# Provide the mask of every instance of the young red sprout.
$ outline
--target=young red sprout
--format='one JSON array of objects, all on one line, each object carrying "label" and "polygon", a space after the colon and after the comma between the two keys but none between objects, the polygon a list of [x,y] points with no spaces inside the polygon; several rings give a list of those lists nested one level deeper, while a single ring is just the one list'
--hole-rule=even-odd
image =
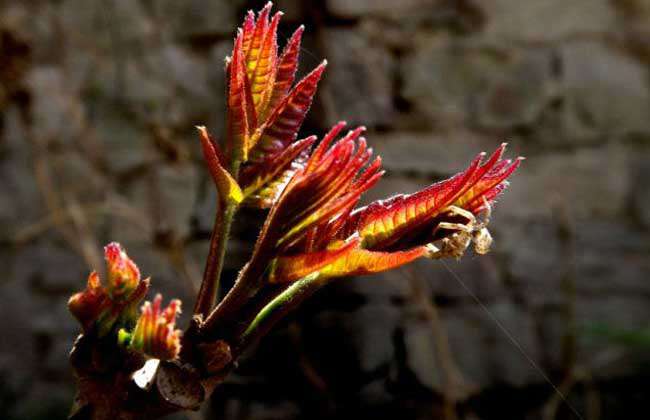
[{"label": "young red sprout", "polygon": [[[361,195],[376,184],[383,174],[380,160],[367,145],[362,126],[341,135],[345,122],[337,123],[316,146],[316,135],[298,140],[297,135],[309,108],[326,65],[324,61],[294,85],[303,27],[295,31],[279,55],[276,35],[282,12],[271,17],[271,2],[256,15],[250,10],[236,36],[231,57],[226,60],[228,113],[225,154],[203,126],[198,126],[203,154],[210,174],[218,190],[219,202],[203,279],[193,310],[195,316],[184,334],[181,354],[181,331],[174,327],[181,303],[174,299],[163,309],[161,294],[143,305],[139,318],[136,310],[149,288],[149,279],[142,279],[138,268],[118,243],[106,245],[107,281],[104,287],[97,272],[90,273],[86,289],[70,298],[68,307],[84,328],[71,354],[80,385],[79,412],[89,408],[103,414],[138,409],[153,416],[185,409],[196,409],[233,367],[237,359],[251,342],[267,333],[274,324],[330,279],[346,276],[371,274],[396,268],[420,258],[461,258],[472,243],[477,254],[488,253],[493,238],[487,229],[493,203],[509,184],[507,180],[523,160],[504,160],[505,143],[488,158],[481,152],[464,171],[412,194],[396,196],[357,208]],[[270,209],[251,256],[227,295],[219,303],[218,290],[230,227],[241,204]],[[136,367],[144,363],[144,356],[161,360],[162,377],[156,392],[135,393],[128,380]],[[111,392],[105,393],[106,371],[120,365],[110,383]],[[119,351],[118,344],[131,351]],[[146,400],[150,405],[137,405]]]},{"label": "young red sprout", "polygon": [[107,269],[107,286],[103,286],[99,275],[94,271],[90,273],[85,290],[74,295],[68,300],[68,308],[83,326],[85,332],[89,332],[96,326],[100,337],[104,336],[109,333],[121,317],[121,323],[129,323],[135,319],[135,309],[147,293],[149,285],[149,279],[141,280],[139,268],[128,256],[119,244],[114,242],[107,245],[104,250]]},{"label": "young red sprout", "polygon": [[119,300],[125,298],[136,288],[140,281],[140,272],[136,264],[130,259],[119,243],[113,242],[104,247],[105,254],[105,258],[107,265],[107,290],[112,299]]},{"label": "young red sprout", "polygon": [[[461,257],[473,241],[477,253],[487,253],[492,240],[486,227],[488,220],[477,222],[477,215],[484,210],[489,213],[492,203],[507,186],[507,178],[520,166],[521,158],[511,161],[502,159],[506,144],[502,144],[487,160],[483,152],[473,160],[465,171],[413,194],[396,196],[355,210],[361,195],[375,184],[383,174],[380,158],[372,159],[372,152],[362,135],[364,127],[354,129],[335,142],[346,123],[340,122],[325,136],[306,162],[300,165],[272,207],[255,246],[252,258],[241,272],[235,286],[205,322],[205,337],[212,337],[218,326],[249,316],[251,311],[260,311],[246,333],[253,332],[262,321],[266,308],[276,320],[329,279],[345,276],[371,274],[393,269],[423,257],[430,258]],[[278,288],[265,288],[266,284],[285,285]],[[293,282],[301,283],[295,288],[287,288]],[[264,310],[258,306],[265,302]]]},{"label": "young red sprout", "polygon": [[271,211],[261,239],[275,242],[275,251],[268,274],[270,283],[296,280],[326,267],[342,258],[360,246],[360,239],[356,234],[344,238],[339,234],[354,207],[363,193],[376,184],[382,175],[380,158],[372,159],[372,150],[361,135],[365,130],[364,126],[350,131],[338,141],[333,142],[345,126],[345,122],[340,122],[326,135],[305,164],[292,178]]},{"label": "young red sprout", "polygon": [[176,359],[180,352],[181,346],[181,330],[175,329],[175,322],[178,315],[181,311],[181,300],[173,299],[166,308],[162,309],[162,294],[157,294],[152,303],[146,300],[141,309],[141,314],[132,333],[128,333],[125,329],[120,330],[118,337],[119,342],[131,350],[142,353],[150,357],[162,360],[171,360]]},{"label": "young red sprout", "polygon": [[[507,187],[507,179],[519,166],[521,158],[512,161],[501,159],[506,145],[502,145],[483,163],[484,153],[477,156],[465,171],[411,195],[399,195],[384,201],[377,201],[365,207],[353,210],[361,193],[374,184],[381,175],[379,158],[364,171],[360,169],[368,162],[371,151],[365,149],[365,141],[359,139],[358,154],[364,158],[354,160],[351,148],[359,132],[352,132],[334,145],[325,153],[331,139],[341,128],[341,123],[335,127],[311,156],[304,171],[299,171],[271,211],[270,220],[277,214],[309,215],[301,220],[294,219],[278,243],[282,245],[269,270],[269,281],[273,283],[294,281],[316,272],[322,277],[335,277],[375,273],[395,268],[421,257],[436,258],[461,257],[472,241],[478,254],[488,252],[491,239],[485,225],[476,221],[477,215],[483,210],[489,212],[495,199]],[[309,178],[310,170],[320,171],[322,167],[322,180]],[[328,197],[310,202],[311,193]],[[338,163],[331,170],[324,156]],[[361,163],[356,165],[345,166],[349,161]]]},{"label": "young red sprout", "polygon": [[217,143],[212,138],[204,126],[197,126],[200,136],[203,155],[208,169],[219,194],[219,197],[222,204],[230,203],[239,204],[243,199],[243,195],[238,183],[223,165],[225,158],[221,152]]},{"label": "young red sprout", "polygon": [[282,53],[278,55],[277,30],[282,13],[278,12],[270,19],[271,2],[256,15],[250,10],[242,27],[238,31],[231,57],[227,59],[228,81],[228,138],[226,150],[228,156],[243,165],[239,179],[247,204],[262,207],[270,207],[283,188],[290,175],[295,169],[296,158],[303,157],[314,140],[296,141],[297,134],[311,105],[319,81],[326,65],[325,60],[292,88],[297,68],[302,34],[305,28],[301,25],[291,36]]},{"label": "young red sprout", "polygon": [[82,325],[85,332],[88,332],[93,327],[95,322],[99,317],[101,313],[111,306],[111,301],[107,294],[106,289],[102,286],[100,278],[96,271],[92,271],[88,277],[86,289],[73,295],[68,302],[68,309]]}]

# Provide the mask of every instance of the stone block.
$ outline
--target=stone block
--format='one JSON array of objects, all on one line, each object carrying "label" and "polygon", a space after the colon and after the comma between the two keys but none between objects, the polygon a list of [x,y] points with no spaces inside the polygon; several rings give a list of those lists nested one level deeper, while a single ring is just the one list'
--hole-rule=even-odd
[{"label": "stone block", "polygon": [[113,105],[107,103],[95,107],[91,120],[95,136],[104,152],[102,157],[110,171],[117,174],[128,172],[140,168],[154,159],[155,155],[147,129],[140,123],[132,118],[132,115],[127,114]]},{"label": "stone block", "polygon": [[431,132],[407,132],[401,131],[385,133],[369,134],[369,141],[376,154],[382,157],[382,166],[392,174],[414,174],[429,177],[433,175],[442,175],[446,176],[457,173],[464,169],[477,154],[482,151],[491,152],[503,141],[493,136],[483,135],[465,129],[451,129]]},{"label": "stone block", "polygon": [[617,217],[624,212],[631,181],[630,156],[625,148],[615,144],[608,144],[596,148],[572,150],[535,155],[530,155],[518,171],[511,179],[510,187],[495,206],[495,218],[510,223],[513,219],[551,218],[555,209],[563,209],[572,218],[577,220],[595,217]]},{"label": "stone block", "polygon": [[439,3],[437,0],[404,0],[397,2],[389,0],[327,0],[327,6],[331,13],[339,17],[346,18],[352,18],[365,17],[369,15],[376,15],[386,17],[392,17],[396,14],[412,11],[422,11],[427,9],[431,9]]},{"label": "stone block", "polygon": [[448,332],[450,345],[455,362],[468,383],[484,388],[498,384],[504,384],[518,387],[530,384],[544,383],[544,379],[532,363],[539,365],[541,355],[540,346],[535,331],[535,322],[531,313],[521,306],[508,301],[502,301],[480,305],[467,305],[442,311],[442,316]]},{"label": "stone block", "polygon": [[346,120],[351,125],[365,125],[369,127],[385,126],[389,125],[394,115],[392,100],[392,75],[394,64],[389,52],[369,43],[368,39],[364,37],[356,30],[344,28],[329,28],[323,31],[322,39],[329,64],[323,80],[319,95],[325,111],[326,124],[331,125],[340,120]]},{"label": "stone block", "polygon": [[487,0],[478,3],[484,14],[487,23],[483,35],[487,38],[503,41],[552,41],[566,38],[576,35],[610,32],[615,30],[617,21],[615,11],[608,0],[577,0],[569,2],[561,0],[535,0],[523,2],[516,0]]},{"label": "stone block", "polygon": [[0,187],[0,239],[6,240],[15,239],[17,235],[23,235],[30,225],[45,216],[44,205],[41,194],[31,167],[31,161],[24,156],[14,155],[9,159],[0,160],[0,175],[4,181]]},{"label": "stone block", "polygon": [[469,123],[478,126],[493,129],[499,129],[530,125],[534,123],[551,99],[555,96],[556,88],[552,72],[552,57],[548,49],[523,49],[492,47],[455,39],[441,35],[428,35],[415,38],[413,51],[402,60],[401,71],[403,82],[401,94],[422,116],[423,120],[428,119],[428,125],[456,126]]},{"label": "stone block", "polygon": [[34,295],[51,296],[61,295],[65,296],[85,287],[86,279],[89,272],[89,268],[84,260],[71,249],[54,244],[39,242],[21,247],[20,251],[16,253],[13,263],[12,275],[18,281],[32,287],[31,291]]},{"label": "stone block", "polygon": [[444,384],[444,379],[442,370],[439,361],[439,350],[437,347],[435,333],[432,325],[426,322],[409,323],[404,330],[404,341],[406,357],[406,366],[415,377],[419,384],[433,391],[441,391]]},{"label": "stone block", "polygon": [[31,70],[27,77],[27,83],[32,94],[32,100],[33,132],[42,142],[51,143],[68,144],[78,139],[82,132],[85,122],[85,111],[76,93],[68,88],[64,72],[56,67],[50,66],[48,67],[38,67]]},{"label": "stone block", "polygon": [[154,204],[152,208],[154,218],[157,222],[156,232],[163,234],[169,234],[177,238],[183,238],[189,235],[193,210],[195,205],[198,188],[197,181],[197,168],[191,165],[168,165],[155,168],[155,183],[157,193],[153,200]]},{"label": "stone block", "polygon": [[208,0],[195,0],[180,2],[173,0],[152,2],[152,14],[160,19],[164,34],[170,38],[183,39],[190,37],[212,37],[229,35],[235,31],[236,23],[240,21],[239,6],[244,3],[240,0]]},{"label": "stone block", "polygon": [[634,213],[640,222],[646,229],[650,229],[650,182],[647,181],[650,180],[650,151],[643,151],[637,155],[638,163],[634,171],[631,193],[632,208]]},{"label": "stone block", "polygon": [[562,92],[566,99],[564,110],[564,125],[565,135],[570,139],[580,139],[586,137],[606,137],[616,134],[650,133],[650,122],[647,117],[650,113],[650,86],[648,82],[648,73],[642,64],[624,52],[594,41],[573,41],[565,44],[560,51],[563,68],[562,85]]},{"label": "stone block", "polygon": [[650,285],[647,280],[650,276],[650,233],[637,229],[633,226],[619,222],[590,221],[585,223],[577,223],[575,227],[576,244],[575,242],[575,264],[577,287],[580,294],[606,296],[615,294],[632,295],[645,295],[650,293]]},{"label": "stone block", "polygon": [[[563,368],[561,357],[563,351],[569,350],[580,365],[589,369],[596,379],[605,379],[614,377],[629,376],[638,373],[639,367],[647,364],[650,360],[640,341],[635,345],[633,336],[647,334],[647,320],[650,315],[648,311],[648,298],[638,294],[611,294],[602,296],[582,295],[573,302],[575,317],[569,320],[560,310],[547,311],[540,316],[539,330],[544,340],[544,349],[548,363],[555,369]],[[569,336],[576,347],[570,348],[564,346]]]}]

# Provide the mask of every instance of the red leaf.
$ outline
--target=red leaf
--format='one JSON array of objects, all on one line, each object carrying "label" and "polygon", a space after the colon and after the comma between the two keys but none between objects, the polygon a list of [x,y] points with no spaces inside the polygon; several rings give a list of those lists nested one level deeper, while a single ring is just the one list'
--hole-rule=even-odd
[{"label": "red leaf", "polygon": [[207,164],[209,171],[218,190],[220,197],[223,202],[229,202],[240,203],[243,199],[243,194],[237,182],[223,166],[220,158],[221,154],[215,142],[210,137],[205,127],[201,126],[197,126],[198,131],[199,130],[203,154]]},{"label": "red leaf", "polygon": [[[272,183],[276,189],[281,185],[275,185],[279,178],[284,178],[286,170],[295,171],[292,167],[296,159],[312,145],[316,141],[316,136],[311,136],[307,138],[296,142],[275,154],[268,156],[263,160],[253,165],[246,166],[242,171],[240,177],[245,197],[252,197],[264,190]],[[262,195],[274,195],[267,191]]]},{"label": "red leaf", "polygon": [[261,48],[255,62],[247,63],[248,69],[253,68],[252,74],[250,71],[251,92],[256,113],[256,115],[260,115],[266,108],[270,99],[275,81],[277,69],[277,28],[282,12],[277,12],[266,32]]},{"label": "red leaf", "polygon": [[255,29],[255,15],[253,11],[249,10],[245,19],[244,24],[242,30],[242,34],[243,38],[241,47],[245,58],[246,52],[250,49]]},{"label": "red leaf", "polygon": [[483,153],[476,157],[465,171],[413,194],[406,196],[400,195],[384,201],[379,201],[356,211],[352,214],[343,232],[348,235],[357,230],[363,240],[364,247],[370,249],[385,249],[403,237],[410,234],[424,226],[450,205],[456,205],[463,208],[469,204],[472,209],[477,200],[481,201],[482,195],[502,182],[516,169],[517,163],[509,166],[509,161],[500,161],[505,145],[502,145],[486,162],[482,164]]},{"label": "red leaf", "polygon": [[142,313],[138,320],[132,333],[129,333],[124,329],[120,331],[119,338],[120,341],[129,341],[128,347],[132,350],[141,352],[149,356],[163,360],[173,360],[178,356],[181,346],[181,331],[175,328],[175,322],[178,315],[181,311],[181,301],[177,299],[172,299],[166,308],[162,309],[162,298],[161,294],[157,294],[152,302],[146,301],[142,307]]},{"label": "red leaf", "polygon": [[276,77],[268,105],[260,116],[261,121],[265,119],[269,112],[275,109],[280,102],[286,95],[294,81],[295,75],[298,65],[298,60],[302,35],[305,27],[301,25],[294,33],[285,47],[279,60]]},{"label": "red leaf", "polygon": [[393,269],[411,262],[418,258],[427,256],[429,252],[426,247],[421,246],[409,250],[392,252],[387,252],[371,251],[359,248],[349,251],[342,257],[336,261],[322,269],[320,272],[322,277],[336,277],[377,273]]},{"label": "red leaf", "polygon": [[347,243],[341,243],[333,245],[331,249],[320,251],[280,257],[273,262],[270,270],[269,279],[270,283],[283,283],[295,281],[317,271],[326,266],[341,258],[359,245],[359,238],[353,238]]},{"label": "red leaf", "polygon": [[326,66],[326,61],[325,61],[315,69],[295,86],[290,93],[277,107],[272,113],[264,124],[259,141],[254,145],[254,149],[252,153],[253,157],[259,159],[260,156],[275,152],[280,149],[286,147],[296,139],[298,131],[311,105],[313,97],[316,91],[317,85]]},{"label": "red leaf", "polygon": [[247,64],[247,75],[250,80],[255,69],[254,66],[260,53],[267,30],[269,24],[268,20],[272,6],[272,2],[268,2],[265,6],[259,13],[250,37],[250,42],[245,46],[246,48],[242,50],[244,54],[245,61]]},{"label": "red leaf", "polygon": [[247,139],[250,134],[251,126],[249,106],[246,102],[249,100],[246,87],[247,83],[246,71],[244,67],[244,60],[242,48],[243,35],[241,31],[236,39],[231,60],[229,67],[229,73],[230,79],[228,95],[228,153],[236,159],[241,159],[245,156]]}]

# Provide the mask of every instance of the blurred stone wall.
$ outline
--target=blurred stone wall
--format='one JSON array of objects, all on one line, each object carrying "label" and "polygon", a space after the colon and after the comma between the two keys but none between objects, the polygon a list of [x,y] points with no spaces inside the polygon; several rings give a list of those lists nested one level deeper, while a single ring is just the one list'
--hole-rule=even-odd
[{"label": "blurred stone wall", "polygon": [[[541,372],[568,394],[571,405],[585,413],[600,408],[603,419],[626,418],[648,398],[647,347],[634,347],[634,331],[650,324],[650,0],[338,0],[316,1],[280,0],[277,5],[287,13],[280,31],[283,43],[298,23],[307,23],[301,70],[306,72],[326,56],[330,64],[303,132],[321,133],[339,119],[369,127],[369,140],[389,171],[369,200],[415,190],[460,169],[476,153],[509,141],[511,154],[528,158],[495,211],[491,225],[496,249],[485,257],[466,256],[461,262],[426,262],[389,274],[342,281],[324,290],[265,341],[217,396],[206,416],[225,419],[345,418],[354,415],[397,418],[516,419],[551,411],[558,398]],[[59,418],[65,414],[73,391],[66,356],[78,329],[64,308],[68,296],[81,287],[90,267],[102,267],[101,246],[112,239],[122,242],[159,291],[189,303],[202,269],[215,203],[213,189],[201,164],[194,125],[205,124],[216,134],[224,130],[223,59],[229,52],[235,27],[246,9],[263,3],[238,0],[3,0],[0,5],[0,262],[4,268],[1,280],[0,405],[4,418]],[[232,278],[250,250],[259,214],[242,214],[226,269]],[[449,402],[459,402],[457,417],[442,416]],[[570,419],[566,405],[558,412]]]}]

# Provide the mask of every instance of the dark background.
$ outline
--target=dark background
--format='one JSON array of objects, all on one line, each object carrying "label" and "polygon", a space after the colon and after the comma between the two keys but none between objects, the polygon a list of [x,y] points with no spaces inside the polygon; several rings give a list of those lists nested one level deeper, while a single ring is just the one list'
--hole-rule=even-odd
[{"label": "dark background", "polygon": [[[372,278],[342,280],[319,293],[248,356],[204,413],[186,417],[236,420],[361,418],[418,419],[575,419],[571,406],[586,420],[648,418],[650,339],[650,6],[649,0],[342,0],[312,1],[282,0],[276,6],[286,12],[280,31],[282,44],[299,23],[307,23],[301,70],[308,71],[326,56],[330,63],[303,133],[321,133],[339,118],[369,127],[369,141],[384,159],[388,174],[368,198],[413,191],[461,169],[478,151],[491,151],[504,139],[510,142],[510,156],[528,156],[493,215],[494,252],[482,258],[469,254],[460,262],[425,262]],[[66,357],[78,328],[65,309],[68,296],[83,286],[90,267],[103,267],[101,245],[118,239],[166,298],[179,296],[190,310],[195,282],[200,278],[215,204],[214,190],[201,163],[194,124],[205,124],[217,135],[224,127],[223,60],[231,48],[234,31],[247,8],[260,8],[264,2],[202,0],[0,0],[0,322],[0,417],[12,419],[63,418],[74,389]],[[226,264],[231,279],[250,251],[260,214],[242,213]]]}]

